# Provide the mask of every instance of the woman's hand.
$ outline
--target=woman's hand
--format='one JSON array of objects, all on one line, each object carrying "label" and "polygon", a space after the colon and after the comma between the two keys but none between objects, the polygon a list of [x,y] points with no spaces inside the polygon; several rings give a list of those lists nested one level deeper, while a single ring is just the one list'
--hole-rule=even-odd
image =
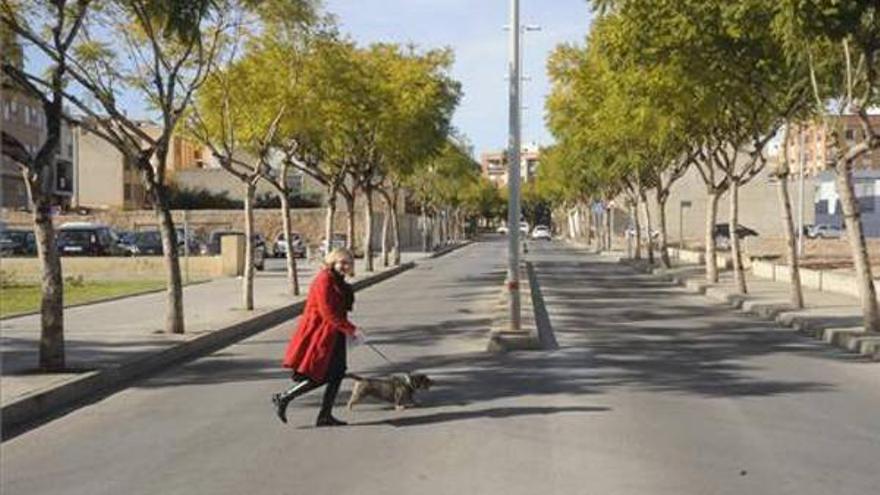
[{"label": "woman's hand", "polygon": [[354,345],[363,345],[368,342],[367,337],[363,330],[358,327],[352,335],[352,341]]}]

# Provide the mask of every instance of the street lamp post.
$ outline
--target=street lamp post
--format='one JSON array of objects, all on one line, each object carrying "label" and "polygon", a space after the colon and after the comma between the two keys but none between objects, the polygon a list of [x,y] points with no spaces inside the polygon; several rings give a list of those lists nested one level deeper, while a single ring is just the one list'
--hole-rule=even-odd
[{"label": "street lamp post", "polygon": [[508,262],[507,285],[509,300],[511,330],[521,330],[521,305],[519,287],[520,187],[520,152],[521,148],[520,125],[521,106],[520,49],[520,17],[519,0],[510,0],[510,25],[509,92],[509,128],[508,177],[509,197],[508,220]]}]

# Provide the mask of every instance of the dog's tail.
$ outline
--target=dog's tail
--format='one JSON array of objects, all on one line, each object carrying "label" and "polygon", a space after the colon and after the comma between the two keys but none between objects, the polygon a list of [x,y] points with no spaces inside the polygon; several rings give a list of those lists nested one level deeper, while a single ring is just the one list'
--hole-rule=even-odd
[{"label": "dog's tail", "polygon": [[364,378],[356,374],[352,373],[346,373],[345,376],[347,378],[353,379],[357,381],[362,381],[365,379]]}]

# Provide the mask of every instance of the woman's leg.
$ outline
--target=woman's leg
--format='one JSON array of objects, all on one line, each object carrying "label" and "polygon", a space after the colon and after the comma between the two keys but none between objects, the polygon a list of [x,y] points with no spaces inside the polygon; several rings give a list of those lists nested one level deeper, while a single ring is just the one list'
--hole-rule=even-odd
[{"label": "woman's leg", "polygon": [[328,382],[324,392],[321,409],[318,416],[317,422],[317,426],[334,426],[345,425],[346,423],[337,419],[332,416],[332,409],[334,404],[342,381],[342,377],[334,377]]},{"label": "woman's leg", "polygon": [[287,423],[286,411],[289,404],[292,400],[309,392],[319,387],[324,384],[307,379],[302,379],[285,391],[281,393],[272,395],[272,401],[276,408],[276,414],[283,423]]}]

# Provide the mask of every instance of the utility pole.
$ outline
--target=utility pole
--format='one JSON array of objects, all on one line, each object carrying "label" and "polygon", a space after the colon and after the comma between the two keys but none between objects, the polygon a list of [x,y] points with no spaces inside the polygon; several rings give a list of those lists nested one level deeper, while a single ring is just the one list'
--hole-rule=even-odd
[{"label": "utility pole", "polygon": [[509,70],[509,122],[508,183],[509,191],[508,226],[508,265],[507,284],[510,313],[511,330],[521,330],[521,305],[519,283],[520,196],[520,161],[521,139],[520,118],[521,114],[520,39],[521,34],[519,0],[510,0],[510,14],[509,33],[510,37]]}]

